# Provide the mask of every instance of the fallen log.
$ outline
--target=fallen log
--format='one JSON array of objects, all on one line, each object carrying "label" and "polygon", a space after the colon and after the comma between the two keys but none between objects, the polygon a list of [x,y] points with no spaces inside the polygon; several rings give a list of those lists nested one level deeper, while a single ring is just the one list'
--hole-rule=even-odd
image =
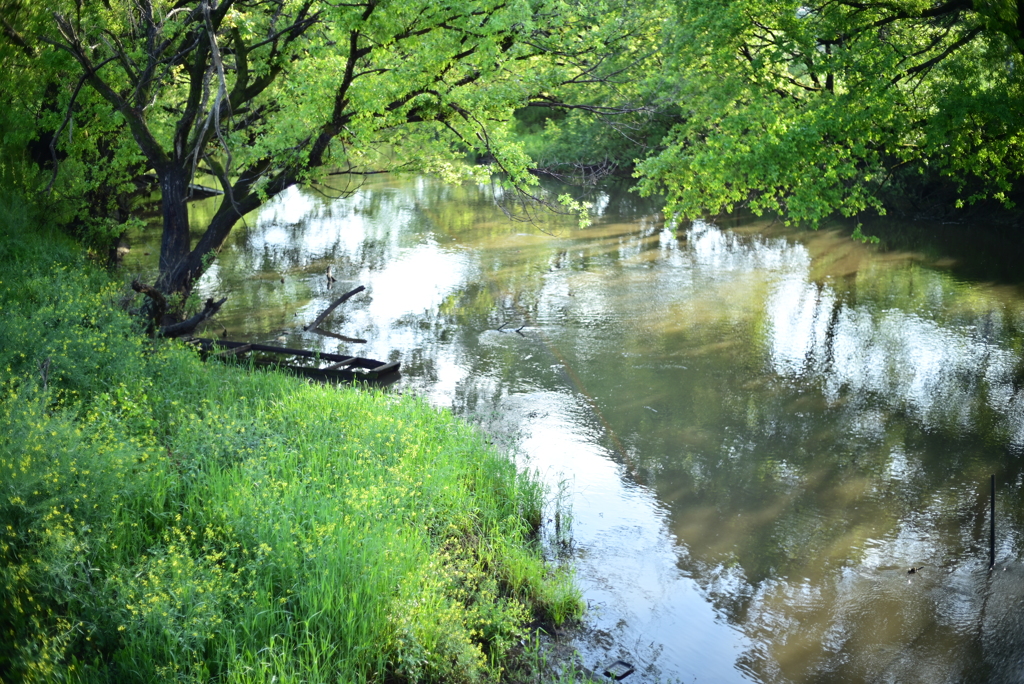
[{"label": "fallen log", "polygon": [[[214,339],[192,338],[191,342],[208,352],[212,352],[216,349],[259,352],[312,359],[316,361],[326,361],[332,364],[323,368],[290,364],[286,363],[257,361],[257,365],[266,365],[288,371],[305,377],[322,381],[337,382],[372,381],[378,384],[390,384],[398,379],[401,365],[399,361],[387,362],[371,359],[323,352],[273,346],[256,343],[248,343]],[[221,356],[214,352],[212,356]]]},{"label": "fallen log", "polygon": [[218,301],[208,298],[205,303],[203,310],[186,320],[181,322],[161,327],[159,330],[159,335],[165,337],[172,338],[190,334],[198,325],[216,314],[227,299],[226,297]]},{"label": "fallen log", "polygon": [[252,344],[244,344],[244,345],[237,347],[225,349],[225,350],[215,353],[214,356],[219,357],[228,357],[244,353],[252,349]]},{"label": "fallen log", "polygon": [[356,358],[355,363],[360,364],[359,367],[375,368],[382,362],[345,355],[255,343],[241,342],[207,338],[193,338],[191,341],[208,350],[215,348],[227,349],[248,346],[250,351],[293,356],[312,359],[317,359],[332,362],[348,361]]},{"label": "fallen log", "polygon": [[146,315],[151,321],[149,330],[150,334],[171,338],[190,334],[201,323],[215,315],[226,301],[226,297],[218,301],[208,298],[202,310],[188,319],[167,325],[159,326],[159,322],[163,319],[168,308],[168,303],[164,294],[154,287],[142,283],[138,278],[131,283],[132,290],[146,295],[152,303],[153,308],[148,311]]}]

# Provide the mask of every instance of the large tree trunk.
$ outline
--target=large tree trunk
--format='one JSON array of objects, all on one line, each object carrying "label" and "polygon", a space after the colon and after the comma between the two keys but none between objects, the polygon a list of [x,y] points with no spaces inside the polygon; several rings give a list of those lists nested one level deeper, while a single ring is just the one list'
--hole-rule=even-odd
[{"label": "large tree trunk", "polygon": [[[163,252],[161,260],[161,288],[166,292],[180,292],[187,295],[220,250],[233,227],[244,214],[259,207],[260,201],[258,196],[253,195],[238,203],[232,203],[227,197],[203,233],[193,250],[187,243],[183,255],[168,263],[165,271]],[[168,241],[167,208],[164,208],[165,221],[164,246]],[[186,223],[185,237],[189,236]]]},{"label": "large tree trunk", "polygon": [[[282,170],[263,188],[263,196],[251,190],[253,183],[265,169],[262,165],[251,172],[243,173],[232,188],[226,188],[222,203],[199,239],[195,247],[173,262],[167,271],[164,266],[163,253],[161,259],[161,283],[166,283],[166,288],[161,286],[162,291],[188,293],[220,250],[235,224],[244,216],[262,206],[265,198],[272,198],[296,182],[293,175]],[[165,204],[164,211],[165,221],[164,246],[168,241],[168,209]],[[189,237],[186,211],[185,231],[186,245]]]},{"label": "large tree trunk", "polygon": [[180,268],[188,263],[191,250],[191,242],[187,200],[189,176],[185,170],[174,164],[168,164],[156,169],[161,191],[161,204],[163,220],[163,228],[157,287],[166,294],[180,293],[187,296],[190,292],[194,281],[189,275],[187,268]]}]

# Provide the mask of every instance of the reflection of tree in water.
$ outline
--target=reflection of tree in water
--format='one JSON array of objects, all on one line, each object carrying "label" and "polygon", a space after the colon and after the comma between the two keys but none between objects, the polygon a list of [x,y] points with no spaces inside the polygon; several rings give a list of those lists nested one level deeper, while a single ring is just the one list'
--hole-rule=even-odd
[{"label": "reflection of tree in water", "polygon": [[979,432],[980,422],[990,422],[995,413],[1003,416],[985,437],[1018,449],[1024,449],[1024,398],[1014,386],[1017,356],[1024,337],[1013,316],[997,302],[980,298],[967,286],[950,281],[937,272],[915,267],[904,269],[881,269],[861,275],[846,292],[811,283],[793,284],[795,278],[780,286],[785,295],[767,303],[772,321],[771,369],[784,376],[818,383],[831,403],[842,397],[863,395],[891,410],[904,412],[930,429]]},{"label": "reflection of tree in water", "polygon": [[[712,245],[691,233],[683,244],[691,248],[688,268],[704,272],[693,287],[712,289],[759,268],[771,274],[754,292],[761,305],[719,305],[721,313],[661,334],[623,324],[618,311],[541,296],[535,314],[567,330],[556,342],[588,391],[625,443],[620,457],[634,478],[654,488],[668,507],[672,528],[680,541],[679,567],[702,586],[713,606],[757,644],[737,665],[757,679],[805,681],[847,673],[850,682],[907,672],[905,663],[877,653],[882,641],[917,653],[910,661],[959,675],[996,669],[951,615],[978,614],[982,577],[972,573],[982,553],[983,500],[977,484],[993,469],[1005,484],[1001,515],[1010,529],[1021,530],[1022,511],[1017,502],[1022,474],[1010,436],[1013,417],[1012,354],[1023,338],[1000,303],[938,273],[917,267],[885,268],[813,283],[806,278],[808,260],[792,242],[742,239],[702,228]],[[610,250],[607,243],[584,257],[573,248],[548,255],[548,270],[608,271],[623,254],[639,254],[643,249]],[[522,372],[521,358],[500,345],[480,351],[480,370],[497,367],[498,394],[526,381],[537,383],[536,371]],[[491,286],[466,289],[451,299],[479,317],[502,308],[504,287]],[[927,587],[931,597],[923,602],[904,592],[907,566],[926,563],[917,586]],[[479,411],[485,393],[469,382],[455,401],[463,411]],[[638,361],[593,365],[594,352],[612,354],[611,340]],[[557,392],[567,378],[551,373],[540,386]],[[650,408],[664,387],[671,386],[671,405]],[[1008,553],[1021,548],[1015,531],[1003,538]],[[873,620],[898,625],[875,632]],[[939,356],[925,364],[921,349]],[[566,307],[559,318],[553,314],[554,304]]]},{"label": "reflection of tree in water", "polygon": [[[1021,518],[1020,400],[1012,379],[1022,336],[1003,305],[933,271],[914,267],[863,272],[837,289],[830,283],[810,282],[797,259],[767,284],[761,318],[741,332],[719,324],[685,331],[676,342],[680,349],[701,349],[709,335],[748,341],[762,367],[693,355],[687,360],[698,372],[678,375],[684,406],[677,406],[671,426],[659,430],[651,420],[631,437],[635,451],[657,462],[642,470],[669,508],[673,529],[684,546],[679,567],[699,582],[715,606],[758,644],[740,666],[763,681],[808,680],[861,670],[850,682],[905,672],[905,664],[873,653],[883,638],[918,653],[911,662],[942,665],[954,678],[1008,666],[985,660],[977,641],[963,635],[961,622],[929,607],[912,606],[898,596],[871,606],[870,593],[904,583],[907,564],[927,562],[932,600],[978,616],[985,576],[970,573],[984,558],[979,527],[984,507],[979,484],[992,469],[1004,484],[1004,522],[1015,524],[1003,548],[1016,556]],[[745,268],[744,251],[763,263],[786,261],[764,254],[765,242],[743,245],[713,234],[711,246],[691,234],[695,268],[707,268],[711,280]],[[940,576],[968,575],[967,589],[949,586]],[[900,624],[900,631],[874,630],[872,620]],[[921,646],[925,634],[938,651]],[[944,649],[970,654],[951,657]]]},{"label": "reflection of tree in water", "polygon": [[[752,236],[699,223],[672,239],[657,220],[616,222],[615,211],[629,205],[610,193],[604,222],[550,237],[501,217],[484,187],[417,182],[369,184],[348,200],[335,203],[295,190],[298,209],[282,206],[237,231],[209,276],[233,283],[232,300],[255,330],[286,328],[296,309],[326,298],[321,276],[329,263],[341,279],[379,273],[406,252],[424,247],[472,256],[471,264],[428,311],[406,313],[384,324],[371,315],[372,293],[347,311],[364,317],[360,335],[373,340],[404,331],[400,353],[411,384],[426,391],[451,379],[450,402],[463,415],[496,413],[509,394],[541,392],[586,396],[577,418],[617,437],[605,441],[631,479],[657,492],[678,542],[678,568],[697,582],[722,617],[749,636],[755,647],[739,658],[739,668],[762,681],[832,681],[842,672],[848,681],[875,681],[903,671],[882,646],[917,653],[917,663],[947,668],[939,682],[992,661],[962,628],[976,614],[984,585],[973,564],[984,557],[980,482],[996,471],[1003,494],[999,511],[1003,556],[1019,556],[1024,522],[1019,355],[1024,346],[1021,300],[890,256],[850,259],[848,242],[823,252],[786,239]],[[496,329],[503,323],[530,323],[523,336]],[[926,568],[907,586],[906,568],[914,563]],[[999,653],[1024,640],[1010,635]]]}]

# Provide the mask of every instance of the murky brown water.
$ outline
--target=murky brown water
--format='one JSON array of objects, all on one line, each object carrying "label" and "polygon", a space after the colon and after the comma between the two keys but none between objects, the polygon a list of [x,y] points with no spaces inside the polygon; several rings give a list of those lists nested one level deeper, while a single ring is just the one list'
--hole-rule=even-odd
[{"label": "murky brown water", "polygon": [[[509,222],[491,203],[487,187],[447,187],[430,180],[383,179],[340,201],[294,188],[236,232],[200,289],[230,296],[219,320],[233,339],[264,340],[403,362],[402,391],[416,391],[513,438],[522,460],[568,492],[574,516],[572,558],[591,609],[577,645],[588,668],[622,657],[638,667],[630,682],[1024,682],[1024,393],[1024,297],[1020,288],[958,279],[948,263],[909,253],[879,253],[836,232],[798,233],[751,223],[724,228],[699,223],[675,233],[630,195],[600,195],[595,225],[582,231],[550,218],[541,226]],[[335,297],[358,283],[368,290],[343,306],[323,327],[370,343],[351,345],[300,330]],[[997,572],[988,574],[987,486],[989,473],[998,476]],[[127,262],[136,271],[155,261],[156,248],[140,236]],[[323,274],[330,264],[339,282],[329,291]]]}]

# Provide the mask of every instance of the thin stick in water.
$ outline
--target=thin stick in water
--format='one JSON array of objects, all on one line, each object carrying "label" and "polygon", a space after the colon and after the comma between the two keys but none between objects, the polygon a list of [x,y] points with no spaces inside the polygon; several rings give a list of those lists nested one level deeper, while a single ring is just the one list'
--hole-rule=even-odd
[{"label": "thin stick in water", "polygon": [[311,323],[303,328],[307,331],[317,327],[319,323],[325,319],[334,309],[356,294],[366,289],[361,285],[356,288],[346,293],[340,297],[324,311]]},{"label": "thin stick in water", "polygon": [[995,477],[994,473],[991,477],[990,514],[990,557],[989,570],[994,569],[995,555],[995,500],[996,492]]}]

